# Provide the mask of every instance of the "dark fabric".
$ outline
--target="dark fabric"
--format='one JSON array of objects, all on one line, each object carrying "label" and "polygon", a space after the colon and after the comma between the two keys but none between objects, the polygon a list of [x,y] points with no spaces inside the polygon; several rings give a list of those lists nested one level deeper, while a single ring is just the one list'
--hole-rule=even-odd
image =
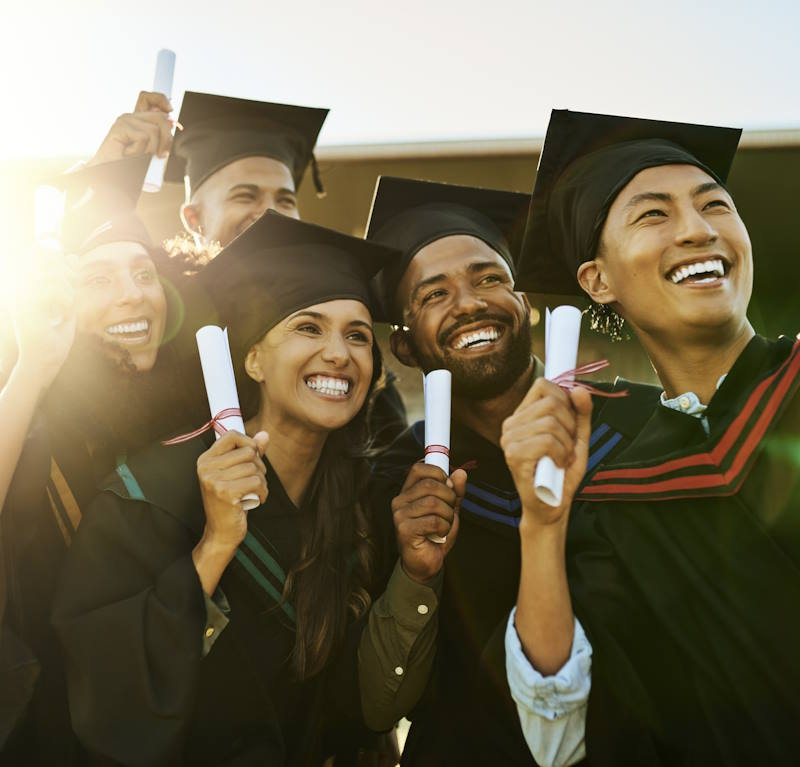
[{"label": "dark fabric", "polygon": [[[237,559],[226,571],[220,585],[231,607],[230,621],[206,657],[201,658],[205,614],[202,590],[190,556],[205,524],[198,483],[185,480],[196,475],[196,460],[214,438],[205,436],[175,447],[157,446],[127,461],[147,501],[132,500],[118,479],[88,509],[65,565],[53,619],[66,652],[72,720],[82,742],[101,764],[162,765],[318,764],[335,749],[350,745],[362,734],[356,655],[362,624],[354,624],[346,642],[326,672],[304,683],[294,680],[287,661],[294,642],[294,625],[277,602],[259,587]],[[249,529],[285,573],[299,556],[298,514],[273,470],[268,466],[269,495],[266,504],[248,514]],[[253,560],[253,548],[240,549]]]},{"label": "dark fabric", "polygon": [[310,161],[316,141],[329,110],[255,101],[194,92],[186,92],[178,119],[184,130],[177,132],[165,175],[165,180],[182,183],[185,175],[189,177],[192,193],[216,171],[238,159],[250,156],[263,156],[278,160],[290,170],[297,188]]},{"label": "dark fabric", "polygon": [[[795,765],[800,744],[798,689],[800,681],[796,652],[800,637],[800,477],[796,439],[800,431],[800,344],[784,337],[773,343],[757,336],[748,344],[705,411],[712,434],[707,436],[698,419],[657,405],[638,437],[604,464],[585,484],[592,485],[600,474],[640,470],[643,484],[660,464],[714,459],[730,447],[745,460],[746,472],[737,489],[703,490],[701,498],[680,493],[690,474],[676,478],[673,497],[639,499],[630,480],[614,500],[582,503],[573,508],[567,549],[570,586],[575,611],[593,646],[593,674],[587,725],[587,753],[591,765]],[[731,440],[731,427],[747,422],[748,410],[757,406],[762,395],[770,399],[758,426],[747,425],[749,443]],[[746,463],[743,451],[756,442],[756,460]],[[776,389],[763,385],[777,374],[783,384]]]},{"label": "dark fabric", "polygon": [[712,178],[724,184],[732,163],[741,133],[738,129],[557,110],[553,109],[537,171],[518,272],[517,288],[528,292],[583,295],[576,278],[577,266],[594,257],[599,236],[609,208],[618,194],[637,173],[647,168],[669,164],[690,164],[705,170]]},{"label": "dark fabric", "polygon": [[[445,562],[443,591],[440,603],[438,649],[432,678],[424,697],[411,716],[412,724],[402,763],[414,767],[440,765],[534,765],[522,733],[506,679],[503,637],[508,616],[517,599],[520,571],[520,544],[518,530],[522,506],[501,449],[454,421],[451,434],[451,469],[464,465],[468,471],[468,482],[461,510],[458,540]],[[380,457],[375,467],[372,489],[374,513],[391,516],[391,499],[398,493],[412,464],[423,457],[424,424],[418,421]],[[595,424],[604,424],[603,435],[620,434],[611,447],[620,451],[636,432],[642,413],[648,413],[659,392],[653,387],[624,385],[632,391],[625,411],[615,404],[624,400],[597,400]]]},{"label": "dark fabric", "polygon": [[[50,609],[67,548],[47,495],[51,456],[55,457],[79,505],[87,504],[97,485],[92,463],[84,447],[66,434],[52,434],[43,418],[36,418],[25,444],[0,519],[0,544],[3,553],[8,599],[2,621],[2,662],[7,673],[2,673],[3,699],[17,701],[3,710],[0,730],[14,729],[7,743],[0,746],[0,763],[19,765],[75,765],[80,749],[70,726],[62,659],[59,644],[50,623]],[[26,702],[23,719],[13,712]]]},{"label": "dark fabric", "polygon": [[396,257],[396,252],[390,248],[338,233],[332,230],[292,219],[270,210],[225,248],[198,276],[218,310],[222,322],[230,327],[232,349],[241,351],[241,356],[272,327],[292,313],[308,306],[336,299],[355,299],[371,307],[370,278],[385,262]]},{"label": "dark fabric", "polygon": [[509,191],[485,189],[394,177],[381,177],[378,181],[367,230],[367,239],[400,250],[402,255],[388,262],[375,278],[376,291],[380,300],[380,321],[400,322],[393,303],[398,283],[412,259],[421,249],[435,241],[453,235],[470,235],[484,242],[505,260],[514,274],[525,214],[530,199],[529,195]]}]

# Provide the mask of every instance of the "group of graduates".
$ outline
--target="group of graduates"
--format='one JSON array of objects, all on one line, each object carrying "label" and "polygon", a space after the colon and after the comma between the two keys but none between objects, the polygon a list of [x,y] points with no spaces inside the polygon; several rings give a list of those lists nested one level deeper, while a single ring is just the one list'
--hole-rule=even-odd
[{"label": "group of graduates", "polygon": [[[53,181],[67,193],[60,246],[36,251],[34,278],[12,312],[16,350],[0,398],[4,443],[0,473],[0,763],[11,765],[394,765],[393,727],[402,716],[412,720],[401,761],[407,765],[792,765],[800,753],[800,665],[793,659],[800,644],[800,346],[793,327],[775,341],[757,335],[746,316],[753,280],[752,244],[725,183],[740,136],[739,130],[565,111],[552,112],[532,194],[389,177],[379,177],[364,239],[300,221],[296,192],[307,170],[322,189],[313,149],[327,111],[187,92],[174,138],[170,104],[159,94],[141,93],[135,112],[119,117],[91,161]],[[653,362],[660,387],[623,379],[566,386],[547,380],[531,342],[531,309],[525,291],[587,298],[592,328],[616,337],[631,329]],[[452,372],[451,474],[425,462],[424,422],[409,424],[387,364]],[[193,334],[207,323],[227,328],[245,432],[226,431],[207,403]],[[185,183],[184,233],[161,246],[134,212],[151,157],[169,153],[165,180]],[[547,506],[534,493],[534,471],[546,455],[565,471],[562,504]],[[374,334],[378,322],[390,323],[393,359],[384,362]]]}]

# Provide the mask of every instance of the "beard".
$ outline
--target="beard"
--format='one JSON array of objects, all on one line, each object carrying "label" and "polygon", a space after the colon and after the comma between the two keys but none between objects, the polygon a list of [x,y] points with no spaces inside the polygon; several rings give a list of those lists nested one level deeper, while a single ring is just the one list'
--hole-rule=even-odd
[{"label": "beard", "polygon": [[[525,372],[530,367],[532,346],[529,315],[527,311],[519,327],[514,329],[512,316],[490,313],[482,313],[466,318],[438,335],[437,345],[441,353],[435,356],[421,354],[410,334],[408,339],[413,353],[425,371],[444,368],[451,372],[453,395],[469,400],[488,400],[506,392]],[[462,327],[484,321],[501,324],[510,337],[504,349],[472,359],[461,357],[447,346],[448,339]]]},{"label": "beard", "polygon": [[111,462],[119,454],[133,452],[204,417],[202,385],[197,386],[198,377],[171,345],[160,348],[154,367],[148,371],[138,371],[126,350],[92,335],[78,334],[67,359],[44,399],[43,405],[48,421],[64,434],[80,440],[95,453],[102,451]]}]

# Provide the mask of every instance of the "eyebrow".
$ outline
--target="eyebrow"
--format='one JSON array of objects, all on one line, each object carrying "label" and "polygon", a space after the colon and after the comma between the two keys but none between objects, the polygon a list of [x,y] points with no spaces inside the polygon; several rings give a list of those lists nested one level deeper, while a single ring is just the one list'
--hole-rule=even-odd
[{"label": "eyebrow", "polygon": [[[239,192],[249,192],[255,195],[260,194],[262,190],[257,184],[241,183],[235,185],[229,189],[228,195],[232,195]],[[276,194],[287,194],[296,197],[296,191],[286,187],[282,187],[276,190]]]},{"label": "eyebrow", "polygon": [[[319,320],[327,320],[328,318],[324,315],[320,313],[307,310],[303,311],[300,311],[289,317],[289,320],[293,320],[304,316]],[[353,320],[348,323],[348,325],[353,326],[365,327],[372,331],[373,331],[373,327],[371,323],[361,320]]]},{"label": "eyebrow", "polygon": [[[120,259],[112,257],[98,259],[91,259],[83,263],[79,263],[79,270],[94,268],[109,269],[120,267]],[[152,257],[146,254],[137,254],[130,259],[130,266],[135,266],[146,263],[155,267]]]},{"label": "eyebrow", "polygon": [[[441,273],[430,277],[423,280],[417,284],[412,292],[410,299],[410,304],[415,301],[420,291],[433,284],[446,280],[448,275]],[[493,261],[483,261],[469,264],[467,268],[468,273],[473,274],[490,269],[496,269],[499,271],[504,272],[503,266]]]},{"label": "eyebrow", "polygon": [[[639,194],[633,196],[624,207],[626,211],[642,202],[652,201],[669,202],[673,201],[673,196],[667,193],[648,192]],[[694,198],[710,191],[719,190],[723,188],[718,182],[711,181],[699,185],[690,191],[690,195]]]}]

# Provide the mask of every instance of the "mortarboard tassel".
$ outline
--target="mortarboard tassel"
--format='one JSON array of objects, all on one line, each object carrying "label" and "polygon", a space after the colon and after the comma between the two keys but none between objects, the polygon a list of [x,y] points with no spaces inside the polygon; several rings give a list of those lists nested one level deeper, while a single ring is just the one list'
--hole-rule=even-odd
[{"label": "mortarboard tassel", "polygon": [[313,181],[317,194],[317,199],[324,199],[327,194],[322,183],[318,164],[315,156],[312,152],[310,161]]}]

